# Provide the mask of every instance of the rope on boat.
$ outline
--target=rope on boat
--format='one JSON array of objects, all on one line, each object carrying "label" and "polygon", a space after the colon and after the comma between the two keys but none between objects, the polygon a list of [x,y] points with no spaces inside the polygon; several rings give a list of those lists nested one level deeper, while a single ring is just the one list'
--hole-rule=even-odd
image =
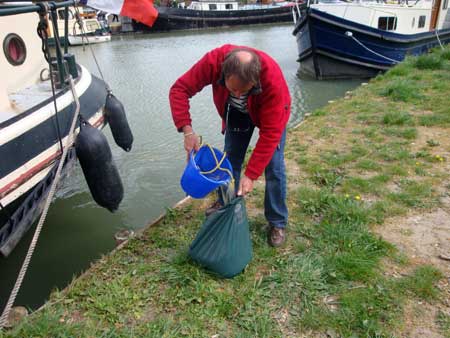
[{"label": "rope on boat", "polygon": [[[48,13],[49,8],[47,3],[39,4],[43,11],[39,14],[40,18],[37,30],[38,35],[42,41],[42,46],[41,48],[45,58],[48,63],[49,67],[49,76],[51,84],[52,94],[55,98],[55,87],[54,80],[52,74],[51,54],[48,42],[48,26],[47,19],[45,14]],[[60,147],[60,151],[63,152],[63,147],[60,126],[58,115],[58,111],[56,103],[56,100],[54,100],[55,117],[56,125],[56,129]],[[53,33],[56,38],[58,33],[54,24],[53,27]],[[59,43],[59,39],[55,38],[55,43],[57,44]],[[59,47],[61,46],[57,45],[57,49]]]},{"label": "rope on boat", "polygon": [[435,34],[437,38],[437,40],[442,50],[444,49],[444,48],[441,42],[438,34],[438,30],[436,28],[435,30]]},{"label": "rope on boat", "polygon": [[77,22],[79,26],[83,36],[82,38],[83,48],[84,50],[84,38],[86,39],[87,43],[88,46],[95,62],[97,68],[102,79],[106,86],[107,92],[110,93],[112,92],[108,85],[106,83],[102,72],[94,52],[88,38],[88,36],[84,28],[84,26],[81,20],[81,16],[78,7],[78,1],[75,1],[75,6],[74,6],[76,14]]},{"label": "rope on boat", "polygon": [[352,38],[355,41],[364,48],[370,52],[378,56],[388,60],[396,64],[400,63],[400,61],[393,59],[390,58],[374,51],[366,46],[356,38],[354,37],[352,32],[348,31],[344,33],[346,34],[345,35]]},{"label": "rope on boat", "polygon": [[300,19],[302,17],[301,10],[300,11],[298,0],[296,0],[295,4],[296,10],[297,8],[298,19]]},{"label": "rope on boat", "polygon": [[57,170],[48,195],[45,202],[44,208],[35,231],[34,235],[20,271],[13,289],[11,293],[2,315],[0,318],[0,328],[6,326],[9,313],[19,291],[33,254],[40,234],[48,212],[52,200],[56,190],[57,183],[59,182],[62,169],[70,146],[73,142],[73,135],[77,123],[80,110],[80,104],[78,96],[76,92],[72,77],[69,75],[69,81],[70,87],[76,106],[74,115],[65,146],[59,162]]}]

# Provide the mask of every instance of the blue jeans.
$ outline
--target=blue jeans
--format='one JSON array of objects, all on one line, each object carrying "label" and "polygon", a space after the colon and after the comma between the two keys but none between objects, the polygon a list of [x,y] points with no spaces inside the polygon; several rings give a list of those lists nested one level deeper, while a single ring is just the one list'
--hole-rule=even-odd
[{"label": "blue jeans", "polygon": [[[265,169],[265,181],[266,179],[264,206],[265,210],[265,217],[270,224],[280,228],[285,228],[287,224],[288,212],[286,201],[286,177],[284,155],[284,151],[286,135],[286,129],[268,165]],[[243,161],[251,138],[255,127],[248,116],[250,123],[246,127],[241,129],[237,128],[227,128],[225,134],[225,145],[224,149],[232,166],[236,189],[238,189]]]}]

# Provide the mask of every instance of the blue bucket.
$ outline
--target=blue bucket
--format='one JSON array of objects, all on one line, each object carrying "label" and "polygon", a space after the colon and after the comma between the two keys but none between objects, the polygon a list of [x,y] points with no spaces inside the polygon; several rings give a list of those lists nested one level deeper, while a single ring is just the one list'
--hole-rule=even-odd
[{"label": "blue bucket", "polygon": [[232,167],[225,154],[219,150],[208,145],[203,145],[195,154],[193,150],[190,154],[188,163],[181,178],[181,186],[188,195],[194,198],[203,198],[211,192],[220,186],[229,183],[232,178]]}]

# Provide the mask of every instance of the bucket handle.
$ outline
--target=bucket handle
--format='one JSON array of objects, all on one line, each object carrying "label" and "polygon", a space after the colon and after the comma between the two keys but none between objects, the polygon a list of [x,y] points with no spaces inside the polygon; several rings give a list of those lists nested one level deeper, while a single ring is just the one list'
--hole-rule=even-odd
[{"label": "bucket handle", "polygon": [[201,146],[206,146],[211,152],[213,156],[216,163],[216,166],[212,169],[208,171],[200,171],[200,172],[202,175],[209,174],[217,170],[220,170],[226,172],[230,177],[233,182],[234,180],[234,178],[232,173],[229,169],[225,168],[222,168],[221,166],[226,157],[226,152],[224,152],[222,157],[219,162],[213,149],[210,144],[205,143],[205,144]]}]

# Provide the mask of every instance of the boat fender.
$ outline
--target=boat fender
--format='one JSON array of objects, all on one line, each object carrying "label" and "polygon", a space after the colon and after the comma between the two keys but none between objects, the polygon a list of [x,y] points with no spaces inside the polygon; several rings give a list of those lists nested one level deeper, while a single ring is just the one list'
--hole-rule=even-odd
[{"label": "boat fender", "polygon": [[98,204],[112,212],[118,209],[118,207],[123,198],[123,185],[117,168],[114,162],[110,148],[106,138],[101,131],[86,122],[82,122],[79,133],[76,139],[75,146],[76,154],[80,162],[81,167],[93,198]]},{"label": "boat fender", "polygon": [[117,145],[126,151],[130,151],[132,146],[133,140],[133,136],[126,117],[124,108],[122,104],[113,94],[109,93],[106,99],[105,108],[105,115],[111,129],[113,137]]}]

